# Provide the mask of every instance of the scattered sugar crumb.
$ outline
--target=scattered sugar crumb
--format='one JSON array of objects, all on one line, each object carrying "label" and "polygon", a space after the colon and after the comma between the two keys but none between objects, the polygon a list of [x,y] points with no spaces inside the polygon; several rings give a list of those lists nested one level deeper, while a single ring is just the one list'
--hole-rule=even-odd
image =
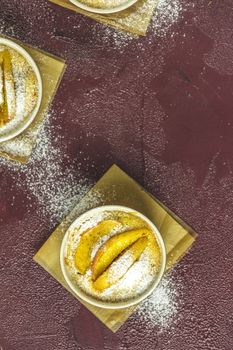
[{"label": "scattered sugar crumb", "polygon": [[66,157],[63,153],[61,149],[53,144],[57,140],[53,140],[53,128],[48,121],[41,130],[33,154],[28,163],[24,165],[9,161],[2,158],[0,160],[0,165],[4,166],[17,183],[19,188],[26,189],[28,200],[33,199],[37,200],[38,209],[41,215],[49,217],[51,222],[56,222],[65,216],[77,202],[80,198],[81,199],[91,186],[90,181],[83,174],[81,170],[77,173],[77,164],[71,163],[68,167],[64,168],[62,164]]},{"label": "scattered sugar crumb", "polygon": [[114,45],[115,47],[122,48],[126,47],[133,41],[138,38],[134,36],[125,32],[120,31],[108,26],[101,24],[97,23],[93,28],[93,35],[95,39],[96,40],[103,43],[108,47]]},{"label": "scattered sugar crumb", "polygon": [[171,27],[176,23],[177,23],[183,10],[182,5],[180,0],[160,0],[157,8],[155,11],[154,15],[153,15],[151,24],[150,31],[158,37],[162,37],[166,36]]},{"label": "scattered sugar crumb", "polygon": [[[157,7],[154,11],[146,36],[149,45],[155,38],[161,37],[165,37],[171,29],[172,26],[178,22],[185,7],[182,5],[180,0],[160,0]],[[97,23],[93,28],[93,35],[95,38],[95,40],[103,43],[108,47],[114,46],[121,50],[128,47],[131,44],[135,44],[141,47],[141,43],[140,38],[127,33],[102,24]],[[132,21],[131,16],[127,20],[128,22]],[[146,6],[151,7],[150,1]],[[173,31],[170,35],[174,35]]]},{"label": "scattered sugar crumb", "polygon": [[150,327],[158,326],[161,331],[169,327],[174,321],[177,317],[178,309],[178,304],[179,294],[177,286],[177,279],[175,282],[170,273],[162,279],[160,283],[155,290],[140,306],[137,310],[134,317],[136,322],[140,323],[145,322],[147,326],[152,326]]}]

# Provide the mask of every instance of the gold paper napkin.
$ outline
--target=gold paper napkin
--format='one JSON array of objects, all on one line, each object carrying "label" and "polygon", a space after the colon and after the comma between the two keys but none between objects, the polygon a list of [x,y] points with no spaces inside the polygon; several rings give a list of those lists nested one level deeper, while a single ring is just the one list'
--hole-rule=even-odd
[{"label": "gold paper napkin", "polygon": [[43,123],[51,102],[55,94],[66,67],[64,60],[37,49],[11,38],[7,38],[16,42],[26,50],[32,57],[36,63],[40,71],[42,80],[43,89],[42,102],[38,113],[30,126],[21,134],[11,140],[0,143],[0,156],[17,161],[21,163],[27,163],[35,145],[38,134]]},{"label": "gold paper napkin", "polygon": [[[40,265],[78,299],[73,293],[65,281],[61,271],[59,259],[61,243],[64,235],[70,224],[80,215],[89,209],[103,205],[115,204],[127,206],[139,211],[148,217],[159,229],[164,239],[167,255],[167,270],[179,261],[195,241],[196,233],[186,224],[155,198],[147,192],[135,181],[124,172],[117,166],[113,165],[87,194],[76,206],[72,211],[50,236],[48,239],[36,254],[33,259]],[[114,332],[120,328],[136,308],[135,306],[119,310],[112,310],[99,308],[91,305],[79,299],[87,308],[109,328]]]},{"label": "gold paper napkin", "polygon": [[87,16],[97,21],[120,30],[130,33],[134,35],[145,35],[151,20],[153,14],[158,4],[159,0],[139,0],[132,6],[125,10],[115,13],[107,15],[96,14],[83,10],[79,8],[73,4],[68,0],[48,0],[51,2]]}]

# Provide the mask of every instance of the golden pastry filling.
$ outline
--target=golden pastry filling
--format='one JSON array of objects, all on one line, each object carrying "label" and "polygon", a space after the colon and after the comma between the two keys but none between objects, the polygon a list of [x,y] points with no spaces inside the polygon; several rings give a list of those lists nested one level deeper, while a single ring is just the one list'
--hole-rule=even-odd
[{"label": "golden pastry filling", "polygon": [[36,75],[31,66],[24,57],[15,50],[4,45],[0,45],[0,134],[6,130],[4,129],[9,129],[24,120],[33,110],[37,104],[38,96],[38,83]]},{"label": "golden pastry filling", "polygon": [[85,293],[102,300],[109,301],[123,301],[137,296],[141,294],[150,286],[159,270],[161,262],[161,252],[155,234],[144,220],[132,213],[128,213],[121,211],[107,211],[93,217],[90,221],[82,224],[78,227],[69,231],[65,255],[65,262],[71,278]]}]

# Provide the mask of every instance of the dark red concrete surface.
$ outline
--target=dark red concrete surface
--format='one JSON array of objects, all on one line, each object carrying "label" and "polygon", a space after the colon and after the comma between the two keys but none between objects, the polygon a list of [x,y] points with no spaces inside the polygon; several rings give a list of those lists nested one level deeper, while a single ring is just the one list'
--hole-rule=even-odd
[{"label": "dark red concrete surface", "polygon": [[[48,3],[44,0],[0,0],[0,31],[65,58],[69,65],[53,104],[53,123],[56,131],[70,141],[64,148],[64,153],[81,163],[85,173],[94,182],[114,161],[118,164],[191,225],[199,232],[199,239],[192,250],[174,271],[174,277],[182,281],[182,299],[180,303],[178,320],[174,325],[161,333],[157,327],[149,330],[146,323],[138,324],[133,316],[115,335],[109,331],[70,295],[31,260],[34,253],[54,228],[49,219],[37,216],[37,203],[33,200],[30,219],[26,207],[27,197],[8,172],[7,179],[4,164],[0,169],[0,233],[1,237],[0,256],[0,350],[72,350],[76,349],[189,350],[233,350],[233,284],[232,275],[233,253],[233,24],[233,0],[182,0],[183,5],[189,5],[185,13],[163,38],[159,37],[150,29],[147,37],[133,40],[121,46],[111,36],[106,39],[106,29],[91,20]],[[81,149],[83,157],[78,156]],[[15,198],[12,203],[13,191]]]}]

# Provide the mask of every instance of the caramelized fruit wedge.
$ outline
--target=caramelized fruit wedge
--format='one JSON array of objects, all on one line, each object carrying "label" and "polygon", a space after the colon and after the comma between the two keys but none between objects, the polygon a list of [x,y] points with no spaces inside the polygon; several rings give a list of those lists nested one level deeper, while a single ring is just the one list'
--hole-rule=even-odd
[{"label": "caramelized fruit wedge", "polygon": [[[143,252],[147,245],[148,241],[147,237],[142,237],[134,243],[114,262],[110,266],[105,272],[99,276],[93,284],[94,288],[98,290],[98,291],[102,291],[110,287],[119,281],[126,273],[136,260],[138,260]],[[119,263],[121,265],[119,268]]]},{"label": "caramelized fruit wedge", "polygon": [[4,103],[4,88],[3,90],[4,85],[3,72],[3,59],[4,58],[0,57],[0,107],[1,109]]},{"label": "caramelized fruit wedge", "polygon": [[91,250],[93,246],[98,240],[100,238],[109,233],[114,229],[121,226],[119,222],[114,220],[106,220],[101,222],[96,226],[88,230],[81,235],[80,241],[76,250],[75,255],[75,265],[81,274],[84,274],[88,268],[91,262]]},{"label": "caramelized fruit wedge", "polygon": [[15,92],[14,79],[12,69],[10,53],[8,50],[3,50],[5,51],[0,52],[0,57],[3,61],[2,65],[3,69],[4,91],[4,102],[5,118],[5,122],[6,122],[14,118],[16,113],[16,97]]},{"label": "caramelized fruit wedge", "polygon": [[3,63],[3,56],[1,52],[0,53],[0,126],[4,125],[8,120],[8,118],[7,107],[5,103],[4,90],[4,80]]},{"label": "caramelized fruit wedge", "polygon": [[122,224],[123,226],[127,227],[127,230],[129,230],[143,228],[145,224],[143,222],[141,218],[137,217],[138,216],[131,214],[129,214],[125,216],[119,218],[119,220]]},{"label": "caramelized fruit wedge", "polygon": [[92,271],[92,279],[95,281],[108,267],[116,257],[120,255],[123,251],[131,245],[137,240],[142,237],[148,235],[150,231],[146,228],[139,229],[123,232],[115,235],[103,244],[96,254],[91,267]]}]

